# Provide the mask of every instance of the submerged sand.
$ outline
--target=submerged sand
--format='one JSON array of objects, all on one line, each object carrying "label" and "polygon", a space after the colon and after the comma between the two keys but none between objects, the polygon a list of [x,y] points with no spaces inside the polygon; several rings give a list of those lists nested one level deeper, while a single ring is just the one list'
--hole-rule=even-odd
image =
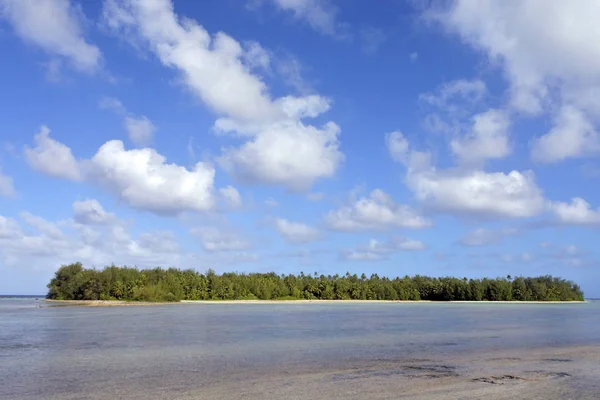
[{"label": "submerged sand", "polygon": [[329,367],[293,366],[280,371],[267,371],[248,372],[223,376],[220,380],[209,382],[199,390],[177,395],[178,399],[203,399],[226,400],[240,399],[255,400],[285,399],[292,400],[316,399],[347,400],[372,399],[386,400],[391,399],[438,400],[461,399],[465,400],[484,399],[489,400],[532,399],[557,400],[561,399],[598,400],[600,392],[600,347],[591,346],[564,348],[550,348],[515,351],[500,351],[446,358],[357,360],[346,365]]}]

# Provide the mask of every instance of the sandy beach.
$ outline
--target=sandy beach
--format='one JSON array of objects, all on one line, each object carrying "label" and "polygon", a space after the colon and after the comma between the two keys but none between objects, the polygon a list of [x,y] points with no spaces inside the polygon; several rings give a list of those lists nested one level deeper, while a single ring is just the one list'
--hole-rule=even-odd
[{"label": "sandy beach", "polygon": [[94,307],[104,307],[127,306],[153,306],[162,305],[181,304],[176,302],[136,302],[130,301],[108,300],[51,300],[47,299],[43,301],[54,307],[69,306]]},{"label": "sandy beach", "polygon": [[45,302],[52,306],[114,307],[117,306],[150,306],[165,305],[188,304],[211,304],[213,305],[236,304],[335,304],[403,303],[429,303],[442,304],[453,303],[476,304],[536,304],[587,303],[576,301],[567,302],[553,301],[498,301],[494,302],[486,301],[456,301],[438,302],[421,300],[417,301],[397,300],[183,300],[179,302],[156,302],[105,300],[50,300],[46,299]]}]

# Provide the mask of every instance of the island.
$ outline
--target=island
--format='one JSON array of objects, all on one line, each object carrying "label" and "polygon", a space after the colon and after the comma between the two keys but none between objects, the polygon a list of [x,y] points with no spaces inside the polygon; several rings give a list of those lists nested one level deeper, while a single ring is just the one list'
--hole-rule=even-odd
[{"label": "island", "polygon": [[228,273],[218,274],[212,269],[203,274],[193,269],[182,270],[174,268],[141,269],[129,267],[108,266],[101,270],[83,267],[80,262],[59,267],[48,285],[47,299],[54,300],[145,302],[171,302],[208,300],[331,300],[428,301],[517,301],[525,302],[572,301],[584,301],[584,295],[579,286],[571,281],[548,275],[536,277],[511,277],[474,279],[450,277],[405,276],[391,279],[373,274],[369,276],[352,274],[336,275],[299,274],[279,275],[275,273]]}]

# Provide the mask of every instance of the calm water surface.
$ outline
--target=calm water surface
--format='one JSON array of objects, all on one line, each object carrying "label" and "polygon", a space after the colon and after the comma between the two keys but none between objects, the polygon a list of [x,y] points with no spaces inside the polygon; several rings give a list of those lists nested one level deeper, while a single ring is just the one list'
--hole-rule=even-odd
[{"label": "calm water surface", "polygon": [[143,307],[49,307],[39,299],[0,299],[0,399],[68,398],[67,394],[100,391],[108,385],[130,387],[135,383],[142,391],[156,386],[169,391],[217,381],[247,371],[273,371],[298,365],[320,367],[360,359],[379,359],[445,357],[497,350],[517,350],[523,348],[581,345],[600,345],[600,300],[582,304],[396,303],[324,304],[186,304]]}]

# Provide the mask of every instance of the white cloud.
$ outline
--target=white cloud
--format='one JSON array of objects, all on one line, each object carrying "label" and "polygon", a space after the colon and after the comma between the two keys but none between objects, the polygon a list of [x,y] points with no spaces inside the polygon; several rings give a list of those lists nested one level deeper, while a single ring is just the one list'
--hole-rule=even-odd
[{"label": "white cloud", "polygon": [[293,222],[283,218],[277,218],[274,222],[276,230],[290,243],[306,243],[318,240],[321,236],[320,232],[316,229],[302,223],[297,222]]},{"label": "white cloud", "polygon": [[0,169],[0,196],[8,197],[12,197],[14,196],[16,192],[14,188],[13,181],[12,177],[11,177],[7,175],[2,172],[2,169]]},{"label": "white cloud", "polygon": [[507,217],[531,217],[541,212],[544,206],[544,201],[541,190],[536,185],[533,172],[529,171],[521,172],[514,170],[507,174],[500,172],[490,173],[478,170],[465,172],[450,170],[440,171],[433,168],[424,171],[410,172],[407,176],[407,185],[414,193],[417,199],[428,206],[441,211]]},{"label": "white cloud", "polygon": [[[172,1],[160,1],[152,3],[127,0],[109,0],[104,3],[103,15],[106,25],[129,40],[139,40],[148,45],[164,65],[179,70],[188,88],[215,111],[240,120],[252,120],[272,118],[276,111],[267,93],[267,87],[258,76],[251,74],[243,63],[244,51],[241,45],[231,37],[223,33],[218,33],[212,38],[206,30],[194,21],[183,19],[174,13]],[[235,87],[235,92],[230,91]]]},{"label": "white cloud", "polygon": [[18,237],[23,234],[17,221],[12,218],[5,217],[0,215],[0,240],[7,239],[13,239]]},{"label": "white cloud", "polygon": [[[474,2],[466,0],[453,1],[450,7],[444,10],[435,10],[431,15],[452,31],[457,32],[463,40],[477,48],[486,51],[491,59],[502,64],[511,84],[512,102],[514,106],[525,111],[538,112],[549,94],[549,85],[577,86],[592,82],[597,83],[600,76],[600,49],[595,45],[600,36],[600,29],[596,22],[596,17],[600,12],[600,5],[594,2],[583,1],[577,2],[548,2],[543,0],[523,1],[504,1],[500,2],[489,0]],[[556,54],[563,55],[557,59]]]},{"label": "white cloud", "polygon": [[429,153],[410,150],[408,144],[401,135],[391,141],[402,145],[389,145],[391,135],[387,135],[388,148],[393,158],[405,164],[407,168],[406,181],[407,187],[412,190],[417,200],[430,208],[445,212],[471,214],[504,217],[530,217],[536,215],[544,209],[544,199],[541,191],[536,184],[533,172],[529,171],[521,172],[514,170],[506,174],[502,172],[486,172],[481,170],[463,169],[455,169],[437,170],[431,163],[431,157]]},{"label": "white cloud", "polygon": [[300,122],[291,122],[266,126],[254,140],[247,142],[239,148],[226,149],[223,155],[218,158],[220,166],[240,181],[250,183],[263,183],[283,186],[290,190],[301,192],[309,189],[317,178],[333,177],[344,158],[338,149],[339,143],[337,139],[340,129],[335,123],[329,123],[320,128],[305,125]]},{"label": "white cloud", "polygon": [[457,106],[453,103],[464,102],[471,104],[480,101],[487,93],[486,83],[478,79],[471,80],[459,79],[442,84],[437,88],[436,93],[424,93],[419,96],[420,100],[432,106],[442,108],[447,112],[454,111]]},{"label": "white cloud", "polygon": [[[91,159],[76,161],[69,147],[48,137],[49,129],[43,126],[41,131],[35,138],[37,146],[33,149],[25,147],[26,159],[32,168],[52,176],[75,180],[85,180],[97,183],[111,191],[120,199],[132,207],[160,214],[175,214],[185,211],[210,211],[216,206],[216,200],[213,184],[215,172],[214,168],[199,161],[191,169],[172,163],[168,163],[165,157],[152,148],[126,150],[120,140],[113,140],[103,144]],[[232,191],[224,188],[228,196],[227,201],[234,201]]]},{"label": "white cloud", "polygon": [[123,117],[123,124],[130,140],[133,144],[140,147],[147,146],[152,142],[154,135],[158,128],[144,115],[137,115],[130,113],[118,99],[109,97],[105,97],[100,100],[99,104],[100,108],[112,110],[117,114]]},{"label": "white cloud", "polygon": [[413,63],[417,61],[418,57],[418,53],[417,52],[413,52],[409,54],[409,60]]},{"label": "white cloud", "polygon": [[225,201],[228,206],[235,209],[240,208],[242,204],[242,199],[237,189],[230,185],[219,189],[219,192]]},{"label": "white cloud", "polygon": [[37,231],[53,239],[61,239],[63,236],[63,234],[56,224],[50,222],[41,217],[32,214],[28,212],[22,212],[19,217],[29,226],[33,228]]},{"label": "white cloud", "polygon": [[191,170],[176,164],[168,164],[164,156],[149,148],[126,150],[122,142],[117,140],[113,140],[104,144],[90,160],[86,162],[89,178],[98,182],[107,188],[122,200],[133,207],[158,213],[171,214],[186,211],[206,211],[212,209],[215,203],[213,183],[215,172],[213,168],[201,162],[197,163]]},{"label": "white cloud", "polygon": [[145,116],[125,116],[124,123],[129,138],[134,145],[139,146],[146,146],[151,143],[155,132],[157,129],[155,125]]},{"label": "white cloud", "polygon": [[594,210],[588,202],[581,198],[572,198],[570,203],[558,202],[553,202],[549,203],[550,210],[556,217],[558,221],[564,224],[575,225],[600,225],[600,208]]},{"label": "white cloud", "polygon": [[395,227],[412,228],[423,228],[431,226],[431,222],[417,213],[417,212],[407,205],[397,203],[386,193],[379,189],[375,189],[366,197],[362,197],[353,201],[349,204],[338,209],[330,212],[325,216],[325,221],[330,229],[342,231],[359,231],[373,229],[382,229]]},{"label": "white cloud", "polygon": [[600,28],[596,22],[600,13],[600,4],[593,1],[500,1],[486,0],[482,1],[456,0],[448,7],[429,10],[428,16],[438,21],[450,31],[455,32],[467,43],[479,50],[484,51],[493,62],[502,67],[509,83],[510,103],[513,109],[536,115],[546,112],[553,114],[558,110],[558,115],[553,115],[556,125],[548,134],[538,140],[532,154],[535,159],[546,162],[559,161],[568,157],[583,157],[600,150],[600,138],[590,122],[600,116],[600,103],[597,98],[600,91],[600,47],[596,46],[600,38]]},{"label": "white cloud", "polygon": [[72,204],[73,218],[76,223],[83,225],[87,225],[106,224],[115,221],[116,217],[112,214],[106,212],[98,201],[94,199],[88,199],[81,201],[76,201]]},{"label": "white cloud", "polygon": [[293,13],[294,17],[307,23],[314,30],[322,34],[336,37],[340,35],[341,24],[337,21],[337,8],[328,0],[270,0],[275,6],[281,10]]},{"label": "white cloud", "polygon": [[417,240],[399,237],[390,239],[386,242],[382,242],[374,239],[370,240],[367,245],[361,246],[357,249],[345,250],[341,251],[341,257],[348,261],[376,261],[386,259],[390,255],[399,251],[421,251],[427,248],[425,244]]},{"label": "white cloud", "polygon": [[246,42],[246,51],[244,54],[244,59],[246,64],[252,68],[257,68],[265,70],[270,70],[271,57],[270,53],[265,49],[257,42],[253,41]]},{"label": "white cloud", "polygon": [[236,251],[247,250],[252,248],[252,243],[239,235],[238,233],[230,229],[205,226],[205,227],[192,228],[190,232],[201,240],[202,245],[206,251],[213,252]]},{"label": "white cloud", "polygon": [[132,237],[122,224],[115,218],[111,223],[100,225],[81,224],[74,220],[69,219],[57,222],[51,222],[25,211],[21,216],[21,221],[0,216],[0,264],[26,266],[27,268],[54,269],[63,264],[80,261],[88,265],[102,266],[116,263],[143,267],[177,263],[182,257],[172,232],[144,232],[137,239]]},{"label": "white cloud", "polygon": [[66,60],[72,67],[80,71],[91,73],[98,71],[102,60],[102,55],[98,47],[86,41],[82,28],[84,17],[80,7],[73,5],[70,0],[0,0],[0,17],[8,20],[16,33],[21,39],[40,48],[53,57],[59,57]]},{"label": "white cloud", "polygon": [[572,106],[563,106],[556,117],[554,126],[549,132],[535,140],[532,147],[532,157],[534,161],[545,163],[549,163],[561,161],[568,158],[589,156],[600,154],[600,134],[594,127],[592,123],[584,113]]},{"label": "white cloud", "polygon": [[409,150],[409,142],[400,131],[395,131],[386,134],[385,137],[386,146],[390,154],[395,161],[400,162],[406,162]]},{"label": "white cloud", "polygon": [[24,151],[26,161],[32,169],[50,176],[76,181],[82,180],[82,176],[79,163],[74,157],[69,147],[49,137],[51,131],[47,126],[42,126],[38,134],[34,136],[36,146],[32,148],[25,146]]},{"label": "white cloud", "polygon": [[175,14],[170,0],[154,3],[136,2],[129,0],[106,0],[104,8],[104,21],[107,26],[130,40],[137,40],[146,44],[165,66],[179,70],[186,87],[222,117],[215,124],[216,132],[222,134],[228,133],[247,140],[236,148],[225,148],[218,160],[222,167],[240,181],[280,185],[292,190],[307,190],[316,179],[332,177],[343,158],[339,146],[338,136],[340,129],[334,122],[327,122],[319,128],[305,123],[302,119],[315,117],[329,109],[330,100],[315,95],[297,98],[288,96],[273,100],[264,81],[250,70],[248,56],[255,63],[255,48],[245,49],[234,39],[222,32],[211,37],[207,31],[193,20],[181,18]]},{"label": "white cloud", "polygon": [[477,164],[489,159],[494,159],[503,158],[510,154],[511,150],[508,137],[508,131],[510,122],[507,113],[503,111],[495,109],[491,109],[487,111],[473,116],[470,132],[463,136],[450,142],[450,147],[453,153],[463,162],[469,164]]}]

